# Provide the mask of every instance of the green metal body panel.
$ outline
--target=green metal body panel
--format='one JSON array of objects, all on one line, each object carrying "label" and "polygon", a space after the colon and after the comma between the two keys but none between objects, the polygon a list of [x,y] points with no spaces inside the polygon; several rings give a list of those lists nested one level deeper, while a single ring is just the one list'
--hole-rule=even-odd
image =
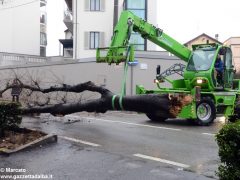
[{"label": "green metal body panel", "polygon": [[180,113],[179,112],[178,118],[191,119],[195,119],[197,118],[196,113],[196,103],[192,102],[194,103],[192,103],[184,107],[183,108]]},{"label": "green metal body panel", "polygon": [[[136,94],[148,94],[152,93],[159,94],[186,94],[190,95],[194,98],[193,99],[192,103],[184,107],[181,111],[178,116],[179,118],[190,119],[195,119],[197,118],[196,111],[197,103],[195,99],[195,95],[194,88],[190,91],[186,89],[180,89],[164,88],[153,90],[147,90],[142,86],[137,85],[136,88]],[[226,117],[233,115],[237,95],[239,95],[239,91],[226,91],[218,92],[213,91],[209,92],[201,92],[201,96],[206,97],[211,97],[213,100],[215,104],[218,114],[222,114]],[[223,109],[219,112],[218,110],[219,108]]]}]

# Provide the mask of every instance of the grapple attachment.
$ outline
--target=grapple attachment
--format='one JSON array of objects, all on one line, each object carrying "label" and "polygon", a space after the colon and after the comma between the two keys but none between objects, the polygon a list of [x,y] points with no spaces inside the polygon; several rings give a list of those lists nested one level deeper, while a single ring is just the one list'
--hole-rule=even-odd
[{"label": "grapple attachment", "polygon": [[133,46],[118,46],[120,47],[115,47],[97,48],[97,50],[96,59],[97,63],[108,63],[109,65],[113,63],[117,64],[117,65],[122,62],[133,61],[134,61],[134,50]]}]

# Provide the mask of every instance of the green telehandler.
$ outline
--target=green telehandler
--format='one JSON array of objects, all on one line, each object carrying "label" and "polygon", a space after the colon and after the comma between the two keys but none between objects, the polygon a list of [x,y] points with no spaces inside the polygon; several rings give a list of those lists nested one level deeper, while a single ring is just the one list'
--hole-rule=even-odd
[{"label": "green telehandler", "polygon": [[[122,62],[134,61],[134,51],[133,47],[129,42],[132,32],[138,32],[143,38],[151,41],[152,42],[168,51],[187,63],[187,65],[176,64],[164,72],[160,73],[160,66],[157,67],[156,82],[158,88],[155,90],[147,90],[141,85],[137,85],[136,90],[136,94],[148,94],[152,93],[169,94],[184,94],[191,95],[193,99],[192,103],[184,107],[178,116],[178,118],[184,118],[195,122],[200,125],[208,125],[212,123],[218,114],[224,115],[228,120],[233,121],[240,118],[239,107],[240,109],[240,80],[234,78],[235,71],[232,60],[232,53],[230,48],[219,44],[209,44],[193,45],[192,51],[169,36],[160,29],[140,18],[129,11],[123,11],[115,28],[110,47],[97,49],[97,62],[105,62],[111,64],[113,63],[118,64]],[[215,64],[218,56],[222,57],[223,71],[220,77],[215,68]],[[166,120],[157,114],[146,114],[151,120],[158,121],[163,121]],[[170,80],[168,76],[178,71],[183,77],[182,79]],[[161,82],[166,81],[171,82],[171,88],[161,87]],[[103,49],[106,54],[101,56]]]}]

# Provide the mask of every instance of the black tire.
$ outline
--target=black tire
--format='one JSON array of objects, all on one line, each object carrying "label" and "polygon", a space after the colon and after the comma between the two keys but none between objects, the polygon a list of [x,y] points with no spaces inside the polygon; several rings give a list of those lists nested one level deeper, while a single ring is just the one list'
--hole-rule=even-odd
[{"label": "black tire", "polygon": [[239,118],[238,119],[239,116],[234,115],[229,117],[228,116],[228,121],[232,123],[236,122]]},{"label": "black tire", "polygon": [[196,112],[197,116],[196,123],[199,125],[206,126],[210,125],[214,120],[216,117],[216,108],[214,103],[212,99],[213,98],[207,97],[203,97],[199,103],[198,102]]},{"label": "black tire", "polygon": [[155,113],[147,113],[146,115],[151,121],[158,122],[164,122],[167,118],[162,117]]},{"label": "black tire", "polygon": [[[234,112],[233,115],[232,115],[228,117],[228,121],[233,123],[240,119],[240,104],[238,101],[235,106]],[[238,96],[237,98],[239,98]]]},{"label": "black tire", "polygon": [[186,119],[187,123],[191,125],[196,125],[196,119]]}]

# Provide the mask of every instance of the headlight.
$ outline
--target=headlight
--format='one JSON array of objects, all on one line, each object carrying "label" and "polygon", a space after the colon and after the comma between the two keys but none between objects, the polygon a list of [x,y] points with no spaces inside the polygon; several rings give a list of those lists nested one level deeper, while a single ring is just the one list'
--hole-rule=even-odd
[{"label": "headlight", "polygon": [[202,84],[203,82],[203,80],[201,79],[197,79],[197,84]]},{"label": "headlight", "polygon": [[154,83],[159,83],[159,80],[155,79],[154,78]]}]

